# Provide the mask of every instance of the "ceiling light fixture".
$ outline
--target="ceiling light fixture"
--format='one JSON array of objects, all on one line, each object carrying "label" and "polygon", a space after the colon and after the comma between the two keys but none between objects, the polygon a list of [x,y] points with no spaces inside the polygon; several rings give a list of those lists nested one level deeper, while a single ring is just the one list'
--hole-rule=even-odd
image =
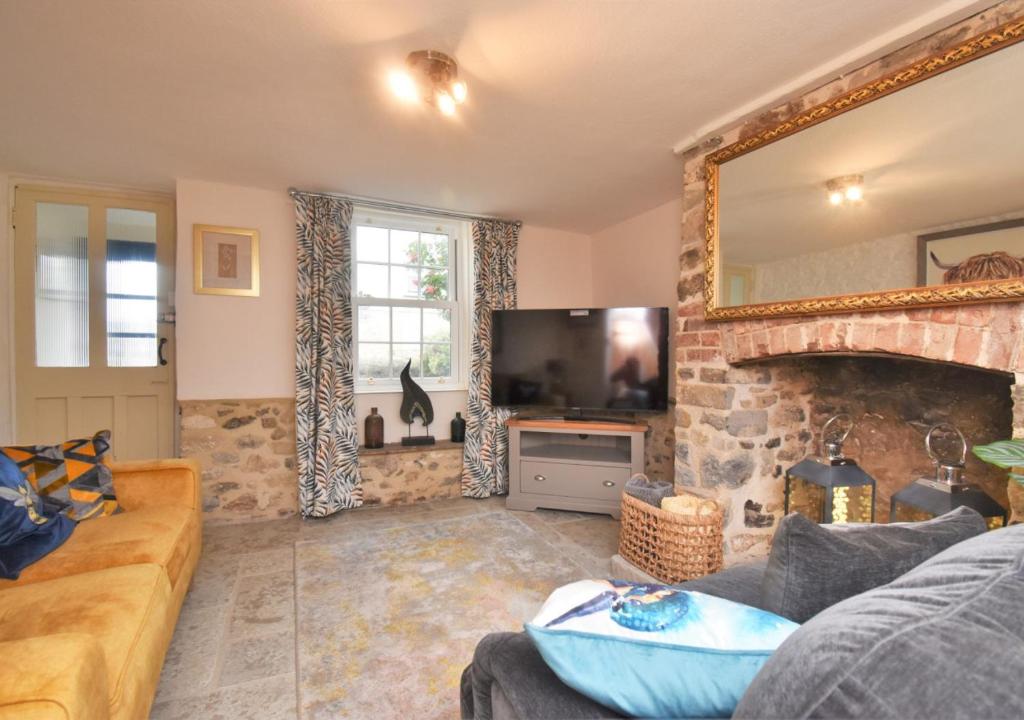
[{"label": "ceiling light fixture", "polygon": [[864,192],[863,188],[864,180],[862,175],[856,174],[834,178],[827,181],[825,185],[827,191],[830,204],[834,206],[840,206],[847,202],[852,203],[860,203],[864,197]]},{"label": "ceiling light fixture", "polygon": [[454,116],[458,105],[465,101],[468,93],[466,83],[458,78],[458,66],[455,59],[442,52],[429,50],[411,52],[406,58],[406,70],[394,70],[389,75],[389,84],[394,94],[404,102],[422,100],[436,106],[444,116]]}]

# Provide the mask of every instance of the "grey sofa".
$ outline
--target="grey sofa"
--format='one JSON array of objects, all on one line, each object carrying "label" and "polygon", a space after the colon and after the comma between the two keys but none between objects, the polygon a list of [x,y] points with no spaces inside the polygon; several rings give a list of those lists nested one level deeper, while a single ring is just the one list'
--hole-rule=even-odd
[{"label": "grey sofa", "polygon": [[[953,545],[888,583],[836,603],[810,619],[780,647],[751,684],[735,712],[735,718],[856,717],[873,718],[1024,718],[1024,524],[976,536]],[[494,633],[483,638],[461,680],[462,717],[477,720],[542,720],[622,717],[565,686],[548,668],[525,633]],[[682,584],[682,588],[703,592],[764,609],[761,590],[767,562],[733,567],[715,575]]]}]

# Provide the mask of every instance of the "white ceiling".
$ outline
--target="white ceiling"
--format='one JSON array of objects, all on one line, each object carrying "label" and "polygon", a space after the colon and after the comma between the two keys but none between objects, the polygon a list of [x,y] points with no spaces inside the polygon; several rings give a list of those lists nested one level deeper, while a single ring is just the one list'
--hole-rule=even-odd
[{"label": "white ceiling", "polygon": [[[679,195],[680,167],[671,146],[713,120],[902,24],[946,6],[968,6],[967,1],[903,0],[781,0],[483,1],[459,0],[348,2],[325,0],[0,0],[0,66],[5,74],[0,107],[0,168],[19,173],[169,190],[178,176],[264,187],[322,189],[519,218],[532,223],[590,233]],[[454,122],[427,109],[398,106],[387,90],[385,76],[411,50],[427,48],[454,53],[469,84],[470,98]]]},{"label": "white ceiling", "polygon": [[[728,162],[720,167],[720,231],[724,262],[731,264],[756,264],[854,243],[1019,215],[1024,209],[1024,146],[1019,131],[1024,112],[1024,46],[1017,44],[908,88]],[[865,198],[859,205],[830,206],[825,185],[828,179],[852,174],[863,174]]]}]

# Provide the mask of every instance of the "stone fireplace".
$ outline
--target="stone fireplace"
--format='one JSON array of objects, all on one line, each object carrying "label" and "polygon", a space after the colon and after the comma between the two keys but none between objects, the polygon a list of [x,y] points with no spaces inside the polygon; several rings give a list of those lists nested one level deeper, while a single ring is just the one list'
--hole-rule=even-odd
[{"label": "stone fireplace", "polygon": [[[709,322],[704,319],[705,156],[719,147],[750,136],[855,87],[996,26],[1021,10],[1022,2],[1011,0],[915,43],[831,83],[781,105],[684,154],[683,216],[676,340],[677,385],[675,475],[677,485],[717,499],[726,510],[726,564],[765,555],[783,508],[783,472],[807,454],[819,452],[820,429],[829,414],[849,412],[858,424],[847,443],[847,451],[878,481],[877,520],[887,521],[890,495],[930,469],[922,440],[929,426],[946,420],[959,426],[973,445],[1024,434],[1024,303],[1017,302],[730,322]],[[967,472],[970,479],[1006,505],[1006,474],[970,457]]]},{"label": "stone fireplace", "polygon": [[[726,540],[728,562],[765,554],[776,523],[782,514],[784,471],[807,455],[820,452],[820,430],[828,416],[848,412],[858,425],[846,443],[847,452],[877,481],[876,518],[887,521],[890,495],[931,468],[922,440],[930,425],[948,421],[960,427],[973,445],[1024,434],[1024,371],[1021,347],[1024,337],[1024,303],[1008,303],[945,309],[779,320],[709,323],[685,304],[679,313],[676,446],[676,483],[717,498],[727,509]],[[1006,505],[1006,474],[969,456],[968,478]]]}]

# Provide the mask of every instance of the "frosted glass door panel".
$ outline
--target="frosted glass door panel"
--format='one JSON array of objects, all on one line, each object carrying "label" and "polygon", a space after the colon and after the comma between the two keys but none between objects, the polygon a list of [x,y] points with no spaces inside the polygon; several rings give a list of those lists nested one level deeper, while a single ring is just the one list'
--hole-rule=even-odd
[{"label": "frosted glass door panel", "polygon": [[41,367],[89,367],[89,278],[88,255],[88,206],[39,202],[36,206],[35,311],[36,343],[36,366]]},{"label": "frosted glass door panel", "polygon": [[106,283],[107,367],[152,367],[157,365],[157,292],[157,218],[154,212],[109,207],[106,211]]}]

